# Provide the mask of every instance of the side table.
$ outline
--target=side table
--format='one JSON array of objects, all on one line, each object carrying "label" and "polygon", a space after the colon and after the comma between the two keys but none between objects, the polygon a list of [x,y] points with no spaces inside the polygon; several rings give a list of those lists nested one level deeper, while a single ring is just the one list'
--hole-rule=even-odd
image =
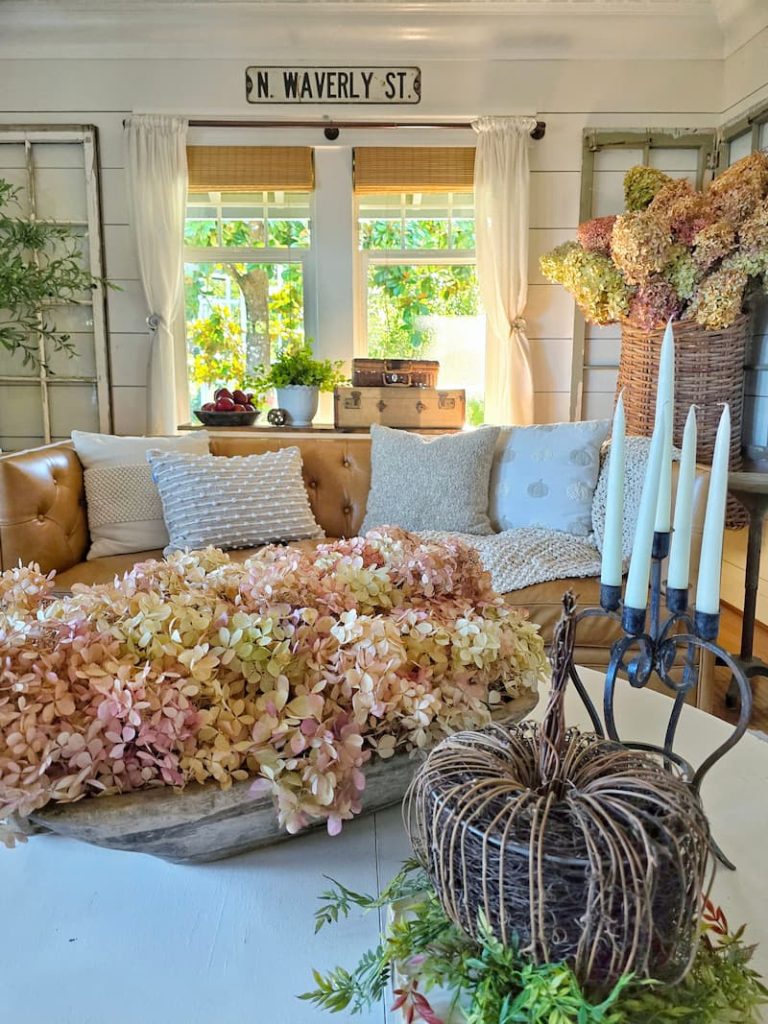
[{"label": "side table", "polygon": [[[764,519],[768,513],[768,458],[745,463],[743,470],[729,473],[729,490],[738,497],[747,509],[750,516],[745,575],[744,609],[739,660],[748,678],[759,676],[768,676],[768,664],[753,654],[756,609]],[[731,687],[728,692],[727,700],[729,704],[736,701],[735,689]]]}]

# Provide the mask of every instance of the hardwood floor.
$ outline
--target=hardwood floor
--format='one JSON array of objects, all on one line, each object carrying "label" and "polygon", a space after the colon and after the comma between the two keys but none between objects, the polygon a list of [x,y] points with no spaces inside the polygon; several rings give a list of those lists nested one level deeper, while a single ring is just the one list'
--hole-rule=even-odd
[{"label": "hardwood floor", "polygon": [[[721,626],[718,640],[722,647],[731,652],[738,653],[740,648],[741,626],[741,613],[724,605],[721,612]],[[752,728],[768,732],[768,677],[758,677],[752,680],[753,699]],[[714,711],[720,717],[729,721],[735,721],[738,716],[738,709],[728,709],[725,705],[725,695],[729,682],[729,673],[725,668],[716,669],[716,699]],[[754,654],[768,662],[768,628],[757,624],[755,635]]]}]

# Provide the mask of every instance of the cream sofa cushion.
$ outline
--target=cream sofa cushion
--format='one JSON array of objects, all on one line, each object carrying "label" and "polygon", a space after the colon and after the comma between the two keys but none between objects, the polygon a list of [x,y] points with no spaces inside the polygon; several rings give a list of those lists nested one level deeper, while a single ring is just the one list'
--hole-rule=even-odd
[{"label": "cream sofa cushion", "polygon": [[72,440],[79,459],[83,466],[91,545],[87,555],[87,560],[161,548],[169,542],[161,502],[146,459],[149,449],[205,454],[209,451],[209,435],[204,430],[177,437],[151,437],[119,436],[73,431]]}]

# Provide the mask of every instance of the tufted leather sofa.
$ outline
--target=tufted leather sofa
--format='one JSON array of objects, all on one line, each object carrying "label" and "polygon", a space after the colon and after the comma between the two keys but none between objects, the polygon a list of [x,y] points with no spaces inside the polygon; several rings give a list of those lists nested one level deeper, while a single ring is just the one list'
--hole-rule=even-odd
[{"label": "tufted leather sofa", "polygon": [[[69,589],[74,582],[102,583],[129,569],[135,562],[162,555],[158,550],[85,561],[89,540],[82,468],[71,444],[67,442],[0,456],[0,561],[4,570],[19,563],[38,562],[44,571],[57,570],[58,589]],[[211,435],[211,453],[221,456],[256,454],[296,444],[301,449],[307,490],[315,517],[328,537],[354,536],[363,520],[370,483],[370,438],[366,435],[293,439],[287,435],[271,437]],[[508,603],[528,610],[531,618],[540,625],[547,640],[560,613],[560,601],[565,588],[572,587],[583,605],[598,603],[599,581],[595,579],[576,579],[537,584],[506,595]],[[597,668],[606,667],[616,628],[601,617],[584,621],[576,654],[578,664]],[[709,474],[702,469],[695,486],[692,566],[697,566]],[[237,560],[247,558],[250,550],[230,553]],[[313,547],[316,542],[300,542]]]}]

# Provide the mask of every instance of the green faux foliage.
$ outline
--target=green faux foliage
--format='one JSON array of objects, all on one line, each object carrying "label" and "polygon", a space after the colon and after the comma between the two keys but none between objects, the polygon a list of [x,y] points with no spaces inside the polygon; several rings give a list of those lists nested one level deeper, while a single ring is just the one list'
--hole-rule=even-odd
[{"label": "green faux foliage", "polygon": [[329,1011],[357,1015],[378,1002],[386,991],[395,963],[406,980],[394,993],[395,1005],[407,1020],[444,1024],[429,1002],[429,992],[436,987],[453,994],[452,1010],[468,1024],[731,1024],[756,1024],[759,1006],[768,1003],[768,991],[749,964],[755,948],[745,944],[743,927],[731,934],[722,911],[706,903],[702,941],[691,971],[681,983],[672,986],[626,974],[607,992],[586,992],[566,963],[535,965],[514,948],[498,941],[481,915],[478,943],[468,938],[448,919],[429,880],[417,862],[409,861],[379,897],[359,894],[336,882],[320,896],[321,906],[316,913],[316,930],[348,916],[352,909],[377,910],[399,900],[406,901],[406,911],[388,927],[377,948],[366,953],[352,972],[338,966],[326,975],[313,971],[316,988],[299,997]]},{"label": "green faux foliage", "polygon": [[344,383],[345,377],[341,371],[342,361],[317,360],[313,357],[312,339],[285,344],[280,350],[266,373],[257,374],[251,385],[257,390],[262,391],[270,387],[281,388],[292,386],[302,386],[317,387],[322,391],[332,391],[336,385]]},{"label": "green faux foliage", "polygon": [[40,339],[49,344],[53,352],[63,351],[73,356],[74,347],[68,334],[57,331],[49,309],[53,306],[75,302],[99,283],[99,279],[82,267],[78,236],[66,225],[27,219],[10,213],[17,204],[21,190],[0,178],[0,319],[0,344],[9,352],[22,352],[24,365],[38,364],[40,354]]}]

